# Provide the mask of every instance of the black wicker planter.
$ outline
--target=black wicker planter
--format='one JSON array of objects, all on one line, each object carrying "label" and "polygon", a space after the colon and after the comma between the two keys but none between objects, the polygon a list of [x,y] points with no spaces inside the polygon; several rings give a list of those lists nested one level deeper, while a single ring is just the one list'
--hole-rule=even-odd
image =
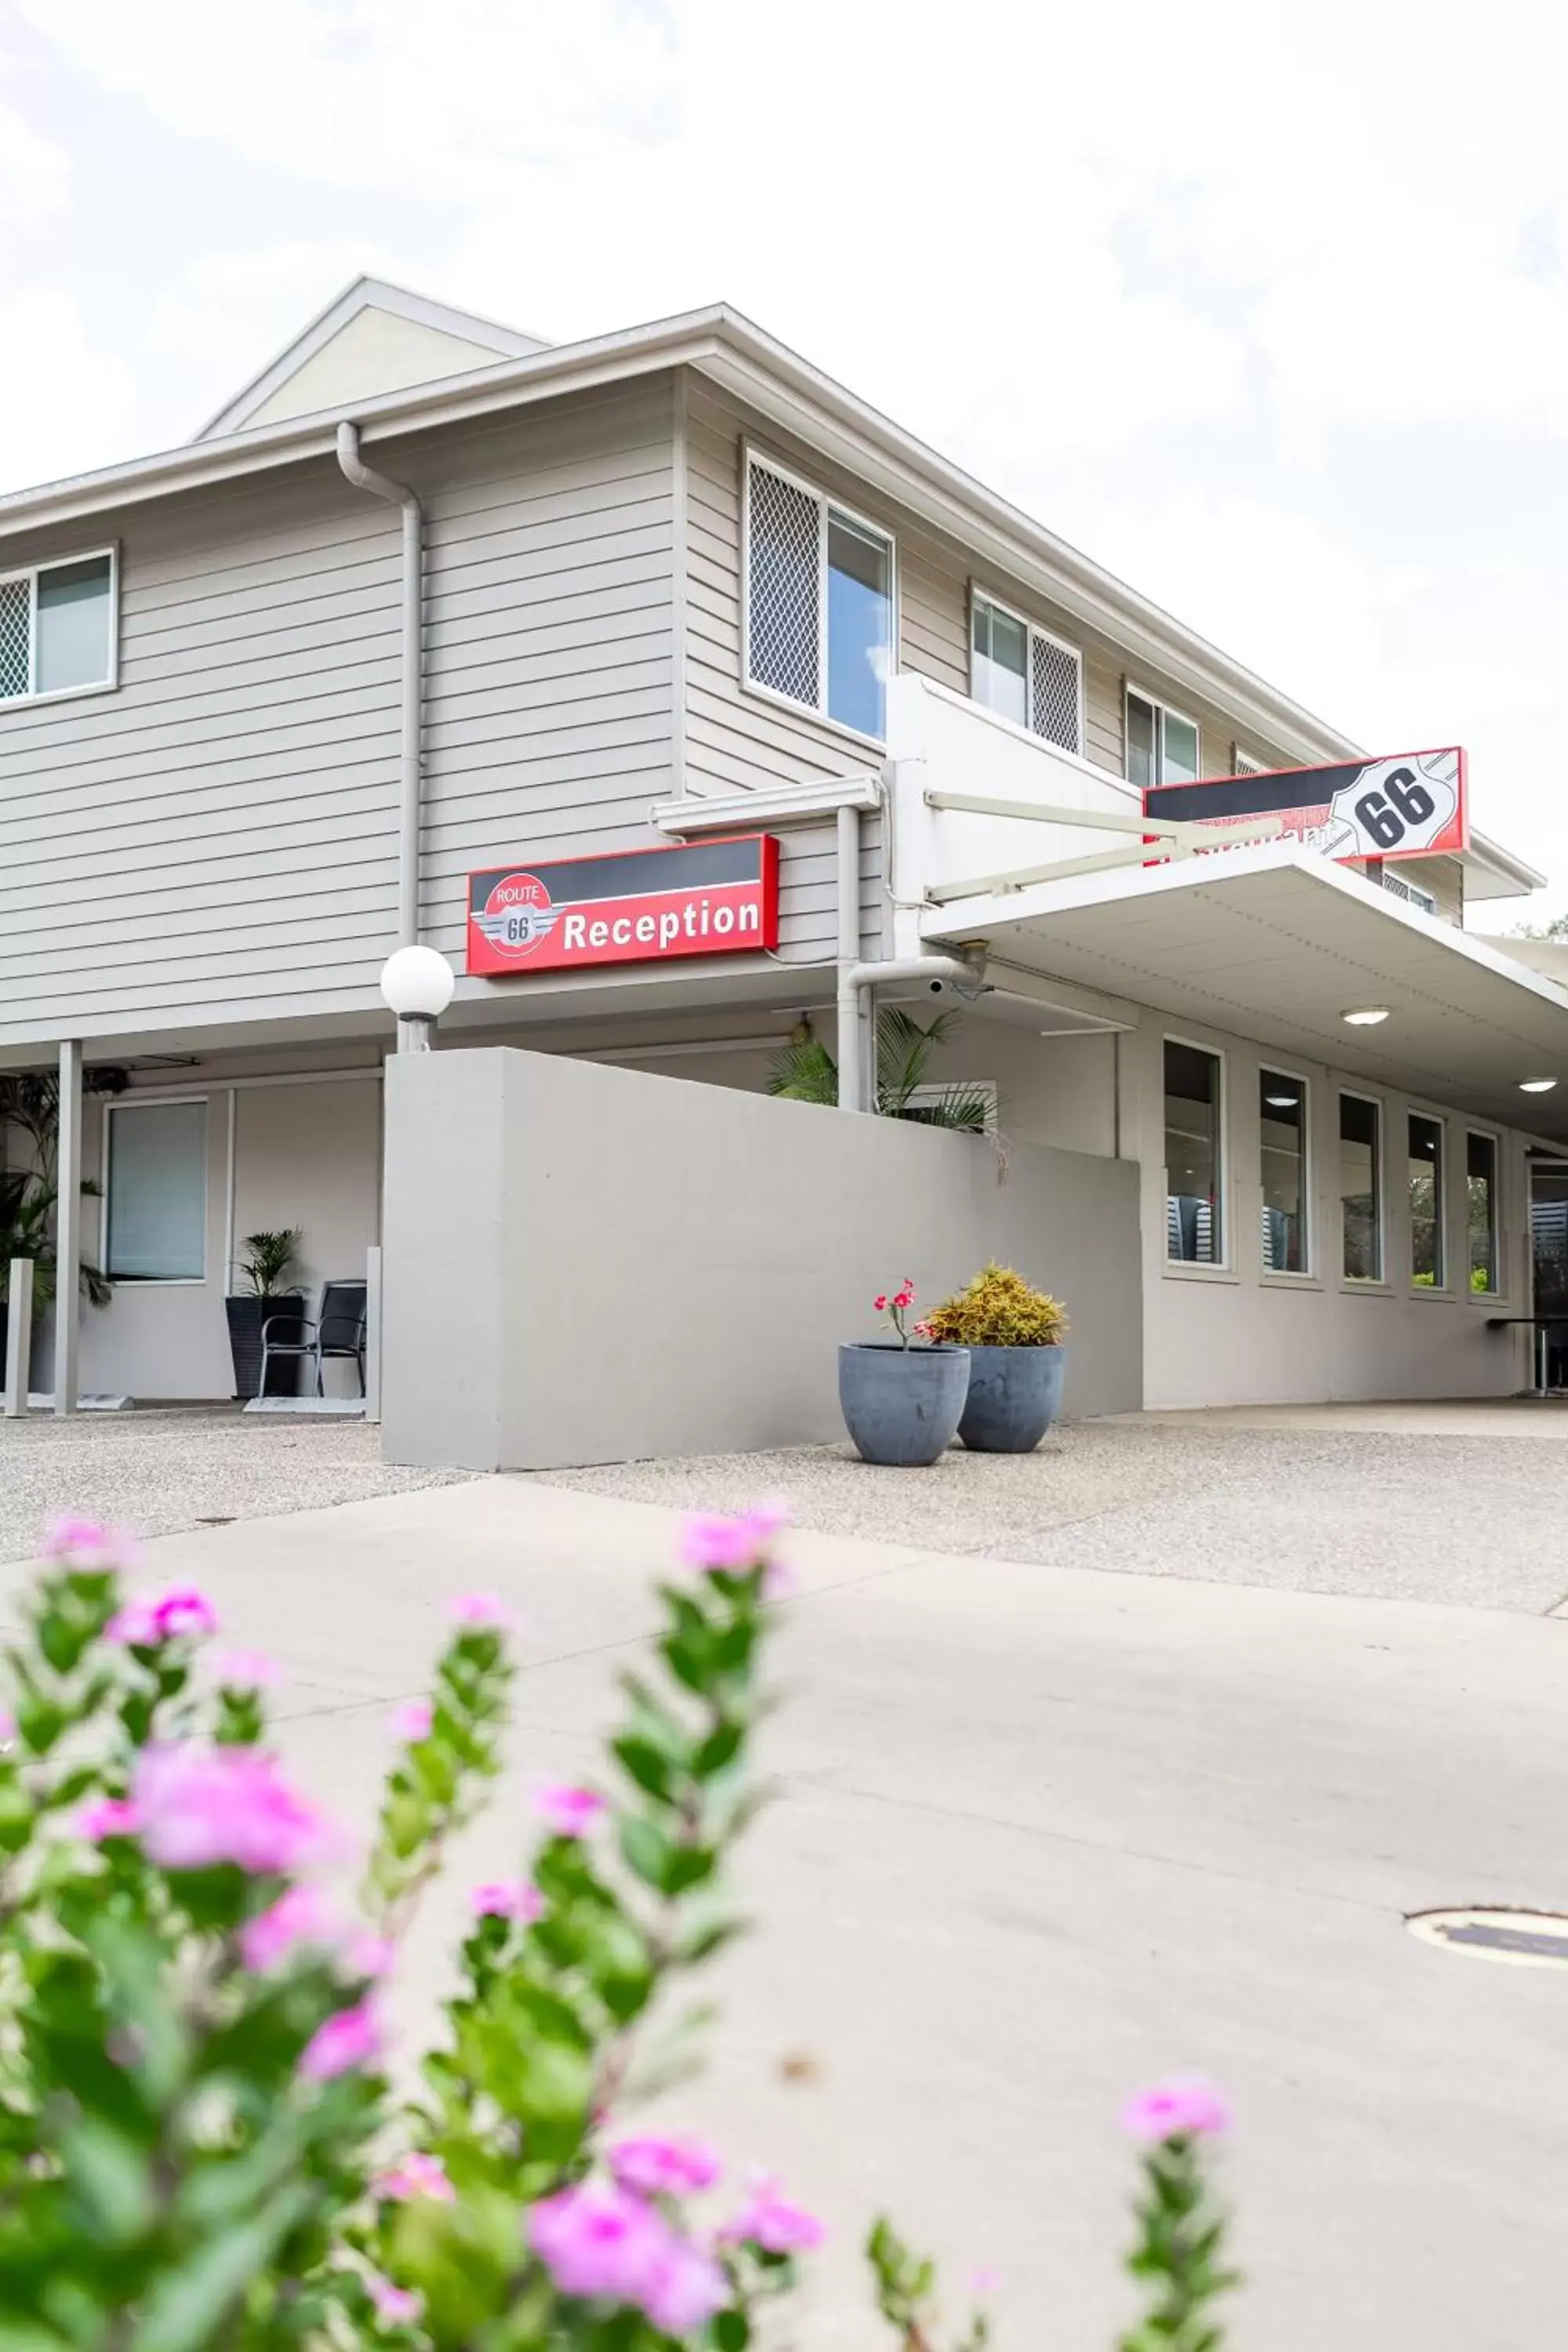
[{"label": "black wicker planter", "polygon": [[[263,1323],[277,1318],[276,1340],[297,1342],[301,1339],[304,1318],[303,1300],[239,1295],[227,1297],[225,1301],[235,1381],[234,1395],[237,1401],[249,1400],[260,1393]],[[267,1392],[270,1397],[297,1395],[300,1358],[275,1358],[269,1362]]]}]

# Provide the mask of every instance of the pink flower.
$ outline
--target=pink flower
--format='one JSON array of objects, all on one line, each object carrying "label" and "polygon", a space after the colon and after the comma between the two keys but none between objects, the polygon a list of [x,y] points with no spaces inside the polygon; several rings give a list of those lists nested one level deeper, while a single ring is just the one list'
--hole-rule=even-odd
[{"label": "pink flower", "polygon": [[389,1973],[396,1956],[396,1947],[391,1939],[375,1934],[368,1929],[361,1928],[351,1933],[342,1947],[341,1957],[343,1968],[352,1978],[376,1979]]},{"label": "pink flower", "polygon": [[450,1620],[457,1625],[479,1629],[508,1630],[514,1625],[514,1614],[496,1594],[478,1591],[459,1596],[452,1601],[448,1612]]},{"label": "pink flower", "polygon": [[393,1727],[395,1737],[405,1744],[416,1744],[428,1738],[433,1725],[433,1706],[427,1698],[416,1698],[404,1703],[393,1716]]},{"label": "pink flower", "polygon": [[341,1850],[341,1841],[324,1816],[288,1784],[273,1757],[252,1748],[230,1745],[210,1747],[189,1741],[146,1748],[138,1759],[132,1790],[148,1854],[164,1869],[195,1869],[228,1862],[252,1873],[290,1874]]},{"label": "pink flower", "polygon": [[654,2326],[669,2336],[685,2338],[730,2303],[731,2291],[723,2270],[708,2252],[671,2232],[669,2242],[654,2261],[641,2297],[642,2309]]},{"label": "pink flower", "polygon": [[548,1784],[534,1790],[533,1810],[557,1837],[579,1838],[592,1829],[605,1810],[605,1801],[591,1790],[565,1784]]},{"label": "pink flower", "polygon": [[78,1833],[90,1842],[99,1843],[109,1837],[134,1834],[142,1825],[137,1806],[131,1800],[103,1797],[85,1804],[75,1817]]},{"label": "pink flower", "polygon": [[886,1294],[877,1295],[873,1302],[874,1311],[882,1312],[886,1310],[888,1306],[888,1298]]},{"label": "pink flower", "polygon": [[162,1595],[143,1594],[132,1597],[110,1621],[105,1630],[106,1639],[130,1646],[155,1647],[167,1641],[185,1637],[205,1637],[217,1631],[217,1617],[206,1597],[195,1588],[176,1588]]},{"label": "pink flower", "polygon": [[689,2334],[730,2301],[730,2286],[713,2258],[680,2236],[656,2208],[617,2185],[591,2182],[567,2189],[533,2205],[528,2215],[529,2242],[563,2295],[637,2305],[667,2335]]},{"label": "pink flower", "polygon": [[0,1751],[9,1748],[15,1744],[17,1733],[17,1727],[15,1715],[9,1707],[0,1705]]},{"label": "pink flower", "polygon": [[772,1499],[759,1503],[737,1517],[706,1513],[695,1515],[685,1521],[679,1542],[679,1555],[687,1565],[706,1570],[742,1573],[755,1568],[768,1555],[778,1536],[789,1523],[790,1512],[782,1501]]},{"label": "pink flower", "polygon": [[527,1926],[538,1919],[544,1910],[544,1901],[537,1889],[527,1882],[490,1883],[479,1885],[472,1890],[470,1900],[475,1917],[498,1916]]},{"label": "pink flower", "polygon": [[403,2201],[423,2197],[443,2203],[455,2201],[456,2192],[440,2158],[426,2153],[413,2150],[373,2183],[373,2191],[383,2199]]},{"label": "pink flower", "polygon": [[214,1675],[221,1686],[235,1691],[256,1691],[275,1686],[280,1677],[280,1671],[275,1661],[262,1653],[233,1648],[215,1654],[211,1661]]},{"label": "pink flower", "polygon": [[398,2287],[378,2275],[367,2279],[367,2291],[373,2305],[381,2319],[390,2325],[414,2324],[417,2321],[423,2310],[423,2299],[416,2292]]},{"label": "pink flower", "polygon": [[770,2252],[782,2253],[809,2250],[821,2244],[826,2234],[822,2221],[804,2210],[786,2202],[780,2194],[776,2179],[764,2177],[752,2181],[750,2201],[719,2233],[722,2240],[734,2242],[750,2240]]},{"label": "pink flower", "polygon": [[907,1309],[912,1303],[915,1295],[912,1286],[907,1282],[894,1297],[892,1304],[895,1308],[901,1310]]},{"label": "pink flower", "polygon": [[696,2138],[671,2138],[649,2136],[625,2139],[608,2147],[606,2159],[616,2180],[623,2188],[648,2196],[661,2194],[678,2197],[695,2193],[714,2185],[721,2176],[721,2163],[715,2150]]},{"label": "pink flower", "polygon": [[380,2017],[373,2003],[366,2000],[326,2018],[307,2044],[300,2060],[300,2071],[308,2080],[323,2081],[332,2079],[345,2072],[373,2063],[384,2047],[384,2035]]},{"label": "pink flower", "polygon": [[925,1340],[930,1340],[931,1337],[931,1325],[928,1319],[923,1318],[919,1320],[911,1327],[914,1336]]},{"label": "pink flower", "polygon": [[237,1938],[244,1965],[257,1974],[271,1969],[300,1946],[334,1950],[345,1934],[345,1920],[341,1906],[326,1890],[314,1885],[303,1884],[289,1887],[275,1903],[242,1926]]},{"label": "pink flower", "polygon": [[988,2266],[980,2266],[973,2271],[968,2281],[969,2294],[978,2301],[984,2302],[994,2299],[999,2288],[1000,2282],[997,2273]]},{"label": "pink flower", "polygon": [[127,1533],[79,1513],[67,1512],[54,1518],[45,1529],[41,1549],[46,1558],[70,1561],[79,1567],[93,1569],[129,1565],[140,1557],[141,1548]]},{"label": "pink flower", "polygon": [[1134,2096],[1122,2110],[1122,2126],[1139,2139],[1155,2143],[1173,2138],[1219,2134],[1230,2127],[1231,2112],[1222,2094],[1200,2075],[1173,2075]]}]

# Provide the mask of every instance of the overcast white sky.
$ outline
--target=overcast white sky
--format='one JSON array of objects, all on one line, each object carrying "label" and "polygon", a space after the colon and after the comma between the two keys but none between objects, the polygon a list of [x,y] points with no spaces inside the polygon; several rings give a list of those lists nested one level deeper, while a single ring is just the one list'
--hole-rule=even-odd
[{"label": "overcast white sky", "polygon": [[1229,0],[994,0],[984,8],[920,0],[0,0],[0,473],[5,488],[178,443],[361,268],[561,341],[725,298],[1372,750],[1468,744],[1477,822],[1552,875],[1531,914],[1568,909],[1568,10],[1530,0],[1316,0],[1310,9]]}]

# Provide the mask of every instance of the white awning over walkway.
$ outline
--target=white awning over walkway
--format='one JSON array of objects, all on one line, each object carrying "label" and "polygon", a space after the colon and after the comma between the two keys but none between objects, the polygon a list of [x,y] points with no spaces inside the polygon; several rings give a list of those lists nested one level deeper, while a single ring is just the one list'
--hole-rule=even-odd
[{"label": "white awning over walkway", "polygon": [[[1423,914],[1344,868],[1286,841],[1155,866],[1123,867],[951,901],[922,914],[921,933],[931,945],[984,940],[994,961],[1254,1039],[1265,1045],[1555,1139],[1568,1138],[1568,989],[1444,921]],[[1386,1006],[1389,1019],[1371,1027],[1346,1024],[1347,1011]],[[1552,1093],[1521,1093],[1521,1080],[1555,1077]]]}]

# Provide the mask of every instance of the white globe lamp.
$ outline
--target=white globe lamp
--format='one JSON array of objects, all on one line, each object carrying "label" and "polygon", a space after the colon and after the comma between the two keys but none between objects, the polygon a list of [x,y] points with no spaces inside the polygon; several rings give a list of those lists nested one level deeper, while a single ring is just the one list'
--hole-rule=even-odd
[{"label": "white globe lamp", "polygon": [[453,1000],[456,982],[451,966],[439,952],[425,945],[407,945],[395,951],[386,961],[380,976],[381,994],[399,1022],[399,1049],[403,1051],[429,1051],[433,1026]]}]

